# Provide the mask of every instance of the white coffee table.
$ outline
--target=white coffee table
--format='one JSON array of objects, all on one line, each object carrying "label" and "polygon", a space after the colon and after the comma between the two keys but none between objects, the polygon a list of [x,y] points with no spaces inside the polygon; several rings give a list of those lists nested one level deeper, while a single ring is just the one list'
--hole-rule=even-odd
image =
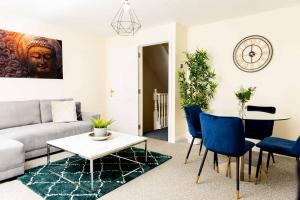
[{"label": "white coffee table", "polygon": [[[136,171],[146,164],[140,162],[119,156],[114,154],[120,151],[133,146],[141,143],[145,143],[145,162],[147,162],[147,138],[139,136],[134,136],[118,132],[110,131],[112,135],[108,140],[102,141],[95,141],[90,138],[89,133],[86,133],[78,135],[47,141],[47,164],[51,163],[50,162],[50,146],[55,147],[60,149],[77,155],[85,159],[89,160],[90,164],[91,186],[91,190],[94,191],[94,184],[93,171],[94,173],[93,165],[93,161],[108,155],[114,156],[123,159],[136,163],[140,165],[140,167],[122,176],[124,177],[135,171]],[[59,174],[51,170],[49,171],[74,184],[76,184]]]}]

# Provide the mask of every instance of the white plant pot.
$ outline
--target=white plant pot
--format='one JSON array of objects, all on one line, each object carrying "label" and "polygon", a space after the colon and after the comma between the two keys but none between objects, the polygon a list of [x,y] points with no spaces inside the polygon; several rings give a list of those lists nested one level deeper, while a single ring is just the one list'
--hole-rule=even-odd
[{"label": "white plant pot", "polygon": [[105,136],[107,132],[107,128],[94,128],[94,133],[96,137],[98,137]]}]

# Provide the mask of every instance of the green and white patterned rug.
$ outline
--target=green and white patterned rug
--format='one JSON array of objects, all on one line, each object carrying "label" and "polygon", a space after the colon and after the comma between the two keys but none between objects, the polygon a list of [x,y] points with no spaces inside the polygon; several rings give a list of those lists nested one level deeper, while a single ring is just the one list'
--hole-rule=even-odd
[{"label": "green and white patterned rug", "polygon": [[[171,158],[171,156],[149,151],[148,154],[148,163],[138,170],[130,174],[124,178],[123,175],[139,167],[139,164],[128,161],[111,156],[107,156],[103,158],[94,161],[94,188],[97,189],[93,192],[89,192],[76,185],[69,182],[50,172],[49,169],[61,174],[65,177],[82,186],[85,188],[90,188],[90,182],[89,161],[76,156],[69,157],[52,163],[27,170],[24,175],[18,178],[22,183],[41,196],[45,199],[50,200],[93,200],[97,199],[152,169],[160,165]],[[145,150],[133,147],[120,151],[117,155],[144,163],[145,159]]]}]

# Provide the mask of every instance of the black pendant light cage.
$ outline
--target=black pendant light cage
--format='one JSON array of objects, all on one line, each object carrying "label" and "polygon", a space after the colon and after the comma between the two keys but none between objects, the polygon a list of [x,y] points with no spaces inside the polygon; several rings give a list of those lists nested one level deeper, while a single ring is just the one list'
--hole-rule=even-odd
[{"label": "black pendant light cage", "polygon": [[[125,36],[132,36],[141,28],[141,24],[135,12],[128,1],[129,0],[125,0],[122,5],[113,19],[111,25],[118,35]],[[126,9],[127,7],[127,11]]]}]

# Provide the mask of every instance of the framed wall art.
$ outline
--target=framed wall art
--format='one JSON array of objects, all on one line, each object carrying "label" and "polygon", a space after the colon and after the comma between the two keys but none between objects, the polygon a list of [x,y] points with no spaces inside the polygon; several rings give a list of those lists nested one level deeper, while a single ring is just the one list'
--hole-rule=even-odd
[{"label": "framed wall art", "polygon": [[58,79],[63,79],[62,47],[62,41],[60,40],[36,36],[4,30],[0,29],[0,77],[28,78]]}]

